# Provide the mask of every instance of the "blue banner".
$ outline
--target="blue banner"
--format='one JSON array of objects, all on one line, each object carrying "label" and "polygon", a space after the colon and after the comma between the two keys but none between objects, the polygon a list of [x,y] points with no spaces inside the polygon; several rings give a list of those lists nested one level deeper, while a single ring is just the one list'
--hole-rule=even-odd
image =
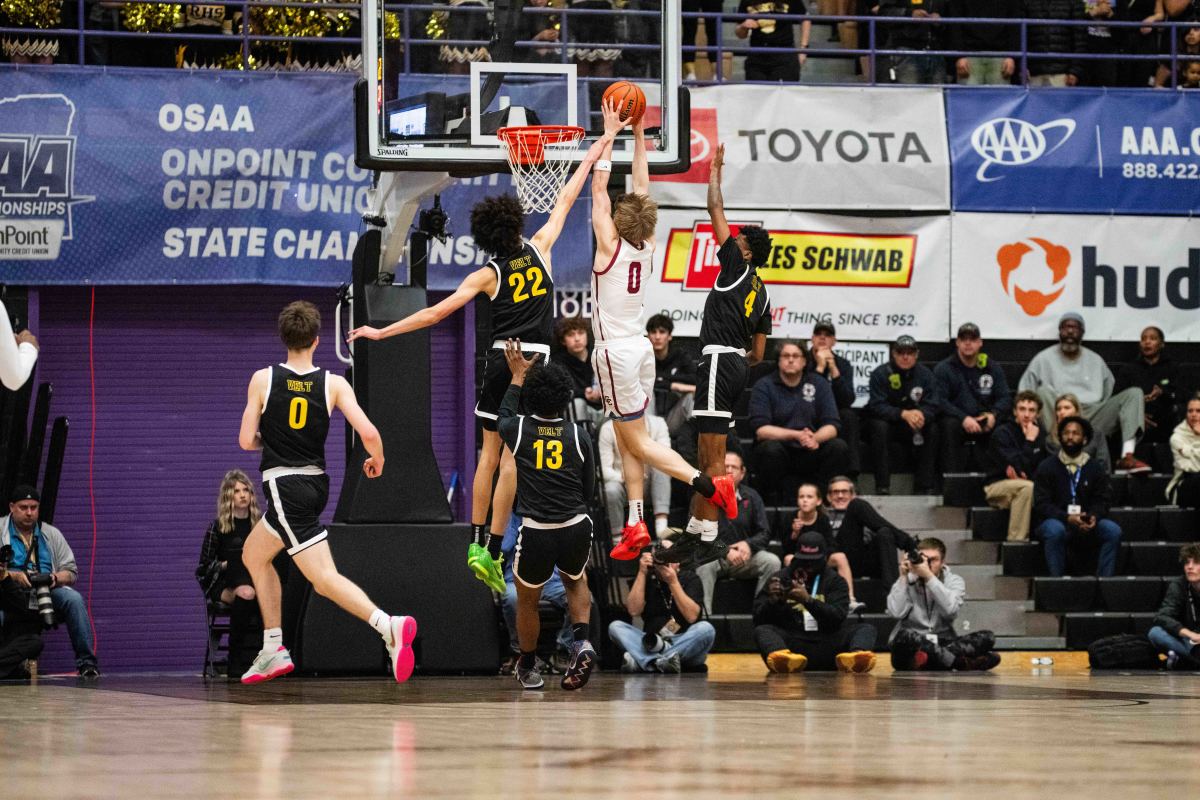
[{"label": "blue banner", "polygon": [[[371,176],[353,163],[353,75],[192,72],[160,70],[93,70],[54,67],[0,71],[0,280],[23,284],[170,284],[261,283],[333,286],[349,280],[351,257],[368,203]],[[482,196],[513,191],[508,174],[455,183],[441,197],[456,239],[448,257],[437,251],[429,275],[430,289],[450,289],[484,260],[469,237],[469,208]],[[590,197],[584,191],[555,249],[555,280],[563,288],[585,288],[591,264]],[[535,232],[545,217],[530,217],[526,233]]]},{"label": "blue banner", "polygon": [[954,210],[979,211],[1106,213],[1188,215],[1200,211],[1200,93],[1172,91],[1077,89],[1013,90],[957,89],[947,92],[947,111],[952,163],[952,203]]}]

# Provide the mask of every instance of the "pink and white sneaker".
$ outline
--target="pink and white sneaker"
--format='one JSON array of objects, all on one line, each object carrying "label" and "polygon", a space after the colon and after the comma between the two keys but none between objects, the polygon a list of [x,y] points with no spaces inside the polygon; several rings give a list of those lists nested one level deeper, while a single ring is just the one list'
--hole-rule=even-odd
[{"label": "pink and white sneaker", "polygon": [[295,668],[289,652],[285,647],[279,646],[275,652],[261,650],[249,669],[241,678],[241,684],[255,684],[267,681],[291,673]]},{"label": "pink and white sneaker", "polygon": [[414,655],[411,645],[417,634],[417,623],[414,618],[406,616],[391,616],[391,626],[392,642],[387,647],[391,661],[393,676],[397,682],[405,682],[411,675],[414,668]]}]

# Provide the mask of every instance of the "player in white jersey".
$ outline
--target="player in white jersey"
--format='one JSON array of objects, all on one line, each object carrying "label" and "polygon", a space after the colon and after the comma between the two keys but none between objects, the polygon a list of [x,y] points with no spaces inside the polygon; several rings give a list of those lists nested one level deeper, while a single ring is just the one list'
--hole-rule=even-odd
[{"label": "player in white jersey", "polygon": [[644,518],[643,496],[645,463],[690,485],[733,518],[737,515],[735,489],[729,476],[708,477],[687,463],[681,456],[651,439],[643,417],[653,391],[655,363],[652,347],[644,334],[642,319],[644,284],[651,271],[658,206],[648,197],[649,175],[643,124],[639,120],[633,127],[635,148],[632,166],[633,192],[621,195],[613,205],[607,192],[611,170],[611,141],[592,171],[592,220],[597,245],[592,277],[594,303],[593,326],[595,345],[592,362],[600,386],[606,413],[613,419],[630,509],[620,542],[611,550],[611,557],[622,560],[636,559],[651,540]]}]

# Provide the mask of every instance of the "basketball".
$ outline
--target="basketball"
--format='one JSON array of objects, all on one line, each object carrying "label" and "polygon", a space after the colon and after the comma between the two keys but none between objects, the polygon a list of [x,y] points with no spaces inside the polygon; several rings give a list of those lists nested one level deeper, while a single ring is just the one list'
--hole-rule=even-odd
[{"label": "basketball", "polygon": [[628,120],[636,124],[643,116],[646,106],[646,100],[644,92],[636,85],[628,81],[619,81],[610,85],[603,94],[603,101],[613,100],[622,121]]}]

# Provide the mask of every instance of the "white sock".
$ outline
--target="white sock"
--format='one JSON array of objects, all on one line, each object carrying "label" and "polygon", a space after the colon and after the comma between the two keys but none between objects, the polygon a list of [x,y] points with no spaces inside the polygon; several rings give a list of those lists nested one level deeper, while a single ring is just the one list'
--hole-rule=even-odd
[{"label": "white sock", "polygon": [[627,526],[633,526],[644,519],[644,500],[630,500],[627,518]]},{"label": "white sock", "polygon": [[703,529],[700,534],[701,536],[701,540],[705,542],[711,542],[716,540],[718,532],[718,522],[715,520],[705,520],[703,523]]},{"label": "white sock", "polygon": [[656,516],[655,521],[655,527],[656,535],[661,535],[668,527],[668,518],[661,516]]},{"label": "white sock", "polygon": [[1136,446],[1136,439],[1130,439],[1132,440],[1127,440],[1123,443],[1122,456],[1133,456]]},{"label": "white sock", "polygon": [[263,646],[263,650],[269,652],[275,652],[279,647],[283,646],[282,637],[282,631],[280,627],[264,629]]},{"label": "white sock", "polygon": [[702,534],[704,527],[704,521],[693,516],[689,520],[686,527],[686,532],[692,534]]},{"label": "white sock", "polygon": [[392,638],[390,620],[390,616],[377,607],[372,613],[369,620],[369,624],[380,634],[386,643],[391,644]]}]

